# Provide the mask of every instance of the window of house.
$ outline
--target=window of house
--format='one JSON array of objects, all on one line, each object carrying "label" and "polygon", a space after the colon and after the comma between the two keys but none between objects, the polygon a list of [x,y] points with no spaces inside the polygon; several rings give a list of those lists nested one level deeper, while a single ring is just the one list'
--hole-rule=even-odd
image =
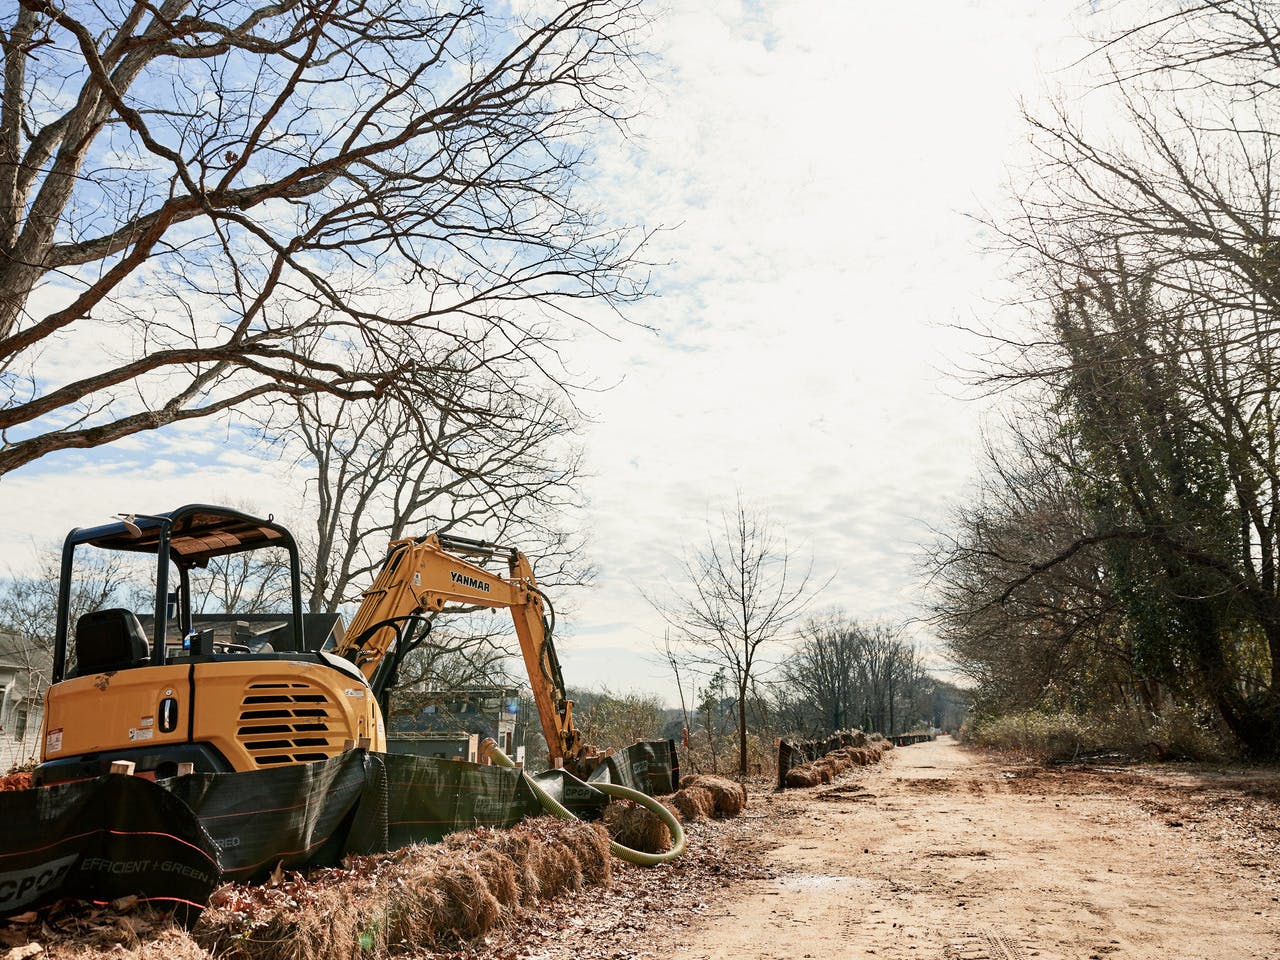
[{"label": "window of house", "polygon": [[14,736],[15,739],[22,740],[25,736],[27,726],[28,714],[28,710],[24,707],[18,709],[16,714]]}]

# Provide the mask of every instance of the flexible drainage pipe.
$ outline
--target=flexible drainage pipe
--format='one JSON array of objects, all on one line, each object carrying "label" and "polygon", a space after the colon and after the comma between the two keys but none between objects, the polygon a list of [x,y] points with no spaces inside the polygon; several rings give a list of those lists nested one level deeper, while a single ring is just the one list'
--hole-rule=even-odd
[{"label": "flexible drainage pipe", "polygon": [[[681,855],[685,848],[685,837],[681,824],[668,808],[650,796],[622,785],[595,781],[590,786],[610,796],[629,800],[651,811],[665,823],[671,833],[672,849],[662,853],[650,853],[630,848],[611,840],[609,849],[613,855],[627,862],[643,866],[653,866],[673,860]],[[547,811],[562,819],[578,819],[575,815],[549,794],[522,769],[522,776]],[[513,768],[517,765],[506,756],[492,739],[487,739],[482,746],[495,763],[501,766]]]}]

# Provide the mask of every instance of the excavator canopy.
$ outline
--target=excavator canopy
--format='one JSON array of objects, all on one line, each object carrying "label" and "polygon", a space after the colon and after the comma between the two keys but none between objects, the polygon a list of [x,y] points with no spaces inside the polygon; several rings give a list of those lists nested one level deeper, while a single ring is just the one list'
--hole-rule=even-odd
[{"label": "excavator canopy", "polygon": [[[67,536],[62,553],[52,680],[55,684],[65,678],[69,638],[71,634],[70,611],[75,549],[86,545],[105,550],[150,554],[157,556],[149,664],[164,664],[168,655],[166,638],[172,621],[183,637],[193,630],[190,571],[218,557],[276,546],[288,552],[290,582],[289,649],[304,650],[300,565],[297,546],[290,532],[270,519],[257,518],[226,507],[192,503],[158,515],[126,514],[118,521],[94,527],[73,529]],[[178,579],[175,590],[170,580],[170,565],[177,567]]]},{"label": "excavator canopy", "polygon": [[125,520],[96,527],[75,530],[68,538],[69,544],[89,544],[103,549],[157,554],[163,539],[174,563],[187,566],[199,566],[214,557],[272,546],[290,547],[293,541],[289,532],[269,519],[263,520],[224,507],[194,504],[180,507],[168,513],[151,516],[130,516]]}]

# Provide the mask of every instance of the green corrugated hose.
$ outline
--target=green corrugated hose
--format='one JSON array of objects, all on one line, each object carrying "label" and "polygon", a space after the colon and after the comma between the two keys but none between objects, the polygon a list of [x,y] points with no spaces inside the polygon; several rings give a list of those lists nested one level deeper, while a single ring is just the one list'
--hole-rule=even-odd
[{"label": "green corrugated hose", "polygon": [[[610,796],[632,801],[656,814],[666,825],[671,833],[672,845],[671,849],[663,853],[654,854],[630,848],[611,840],[609,849],[613,855],[627,862],[643,866],[652,866],[673,860],[684,852],[685,837],[681,824],[671,811],[655,799],[643,793],[618,784],[594,782],[589,785]],[[545,809],[557,817],[564,819],[579,819],[549,794],[522,769],[522,775]],[[486,740],[485,746],[490,756],[496,764],[506,767],[515,767],[515,763],[504,754],[492,740]]]}]

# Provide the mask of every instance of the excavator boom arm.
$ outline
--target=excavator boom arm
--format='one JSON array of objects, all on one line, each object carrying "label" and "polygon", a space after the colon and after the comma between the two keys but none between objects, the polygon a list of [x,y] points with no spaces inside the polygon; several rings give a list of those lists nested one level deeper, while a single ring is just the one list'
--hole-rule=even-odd
[{"label": "excavator boom arm", "polygon": [[[415,625],[452,605],[510,609],[552,763],[578,760],[585,751],[573,722],[572,702],[567,699],[548,621],[549,605],[537,586],[529,560],[518,550],[436,533],[421,538],[392,541],[384,564],[362,601],[342,643],[333,651],[355,663],[378,694],[392,676],[402,640]],[[504,578],[465,557],[506,558],[509,575]]]}]

